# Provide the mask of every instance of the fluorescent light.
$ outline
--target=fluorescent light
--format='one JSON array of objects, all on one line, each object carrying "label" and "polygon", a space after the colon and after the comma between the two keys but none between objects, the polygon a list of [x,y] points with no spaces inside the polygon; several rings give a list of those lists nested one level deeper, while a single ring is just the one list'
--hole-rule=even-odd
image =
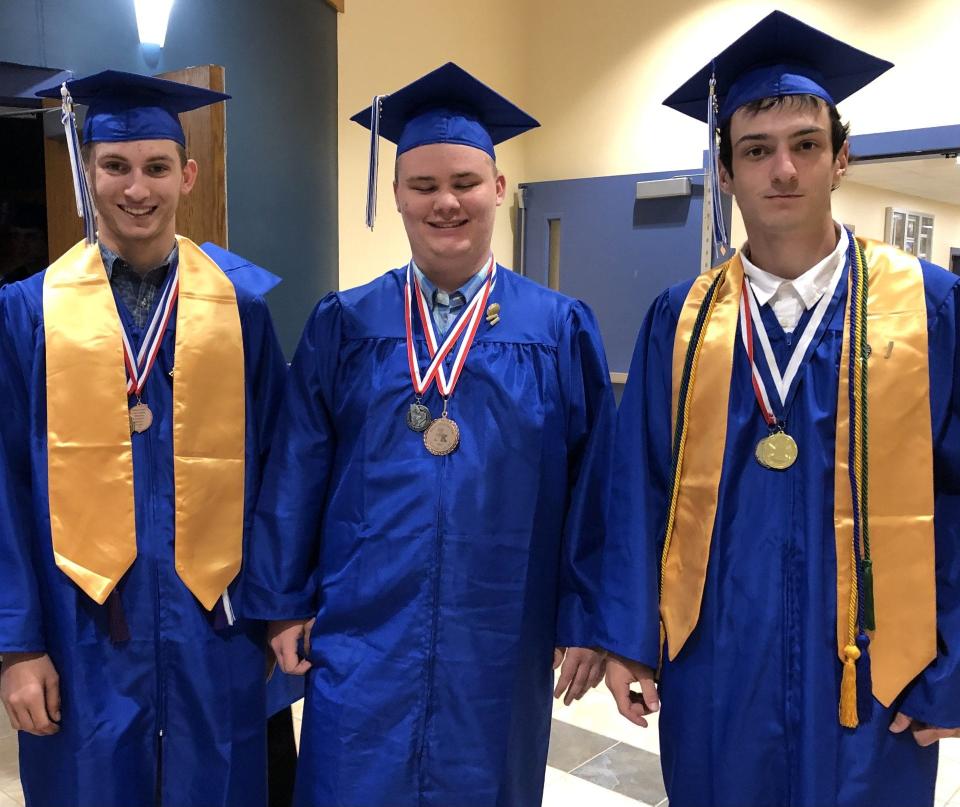
[{"label": "fluorescent light", "polygon": [[134,0],[139,36],[142,45],[154,45],[162,48],[164,46],[170,13],[174,0]]}]

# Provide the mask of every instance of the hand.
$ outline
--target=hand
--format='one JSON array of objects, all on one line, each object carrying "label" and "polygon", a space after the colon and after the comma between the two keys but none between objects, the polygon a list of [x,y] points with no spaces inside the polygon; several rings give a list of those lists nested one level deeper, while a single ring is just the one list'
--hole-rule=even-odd
[{"label": "hand", "polygon": [[52,735],[59,731],[60,710],[59,677],[49,656],[44,653],[5,653],[0,674],[0,697],[7,712],[13,730],[21,730],[39,736]]},{"label": "hand", "polygon": [[589,689],[597,686],[603,677],[605,665],[605,653],[588,648],[555,648],[553,667],[554,671],[562,664],[561,670],[554,692],[554,698],[560,698],[565,689],[564,705],[568,706],[575,700],[579,700]]},{"label": "hand", "polygon": [[[290,620],[271,622],[268,626],[267,637],[280,668],[285,674],[304,675],[312,667],[309,660],[310,650],[310,634],[316,618],[307,620]],[[302,638],[304,649],[304,658],[301,659],[298,653],[298,643]]]},{"label": "hand", "polygon": [[[608,659],[606,669],[606,683],[613,696],[620,714],[637,725],[647,727],[645,716],[659,710],[660,705],[654,678],[655,674],[653,668],[625,658],[611,655]],[[640,693],[632,691],[630,687],[635,682],[639,682],[641,689]]]},{"label": "hand", "polygon": [[943,728],[932,726],[916,720],[901,712],[897,712],[888,729],[894,733],[901,733],[909,728],[916,743],[922,747],[926,747],[942,739],[954,737],[960,737],[960,728]]}]

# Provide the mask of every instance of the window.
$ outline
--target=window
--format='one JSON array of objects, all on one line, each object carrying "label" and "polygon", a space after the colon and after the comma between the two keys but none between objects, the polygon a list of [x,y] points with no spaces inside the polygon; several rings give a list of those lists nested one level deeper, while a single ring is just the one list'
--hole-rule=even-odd
[{"label": "window", "polygon": [[934,218],[932,214],[887,207],[885,219],[884,241],[918,257],[925,260],[931,260],[933,245],[933,234]]}]

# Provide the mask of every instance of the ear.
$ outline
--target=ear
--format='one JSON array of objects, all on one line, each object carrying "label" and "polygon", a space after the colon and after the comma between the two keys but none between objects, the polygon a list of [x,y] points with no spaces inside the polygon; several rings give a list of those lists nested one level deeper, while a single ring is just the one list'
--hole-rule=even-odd
[{"label": "ear", "polygon": [[834,163],[833,174],[832,190],[836,190],[839,186],[842,178],[846,172],[849,164],[849,141],[845,141],[837,155]]},{"label": "ear", "polygon": [[399,182],[395,179],[393,182],[393,190],[396,208],[397,212],[401,212],[401,206],[398,194]]},{"label": "ear", "polygon": [[181,195],[188,195],[194,186],[198,175],[198,165],[194,159],[188,159],[186,164],[182,170]]},{"label": "ear", "polygon": [[733,183],[733,179],[723,162],[718,160],[718,177],[720,190],[729,195],[734,195]]},{"label": "ear", "polygon": [[498,172],[496,180],[496,206],[501,206],[505,196],[506,182],[504,174]]}]

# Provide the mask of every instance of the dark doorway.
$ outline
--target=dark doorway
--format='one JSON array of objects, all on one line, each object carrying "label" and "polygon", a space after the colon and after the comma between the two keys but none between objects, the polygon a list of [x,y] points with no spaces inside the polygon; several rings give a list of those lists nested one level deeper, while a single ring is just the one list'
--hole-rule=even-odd
[{"label": "dark doorway", "polygon": [[952,247],[950,250],[950,270],[955,274],[960,275],[960,248],[956,247]]},{"label": "dark doorway", "polygon": [[46,267],[48,258],[43,129],[42,118],[31,110],[23,110],[23,116],[17,115],[18,109],[5,108],[6,114],[0,116],[0,154],[4,155],[4,169],[0,173],[0,285],[25,278]]}]

